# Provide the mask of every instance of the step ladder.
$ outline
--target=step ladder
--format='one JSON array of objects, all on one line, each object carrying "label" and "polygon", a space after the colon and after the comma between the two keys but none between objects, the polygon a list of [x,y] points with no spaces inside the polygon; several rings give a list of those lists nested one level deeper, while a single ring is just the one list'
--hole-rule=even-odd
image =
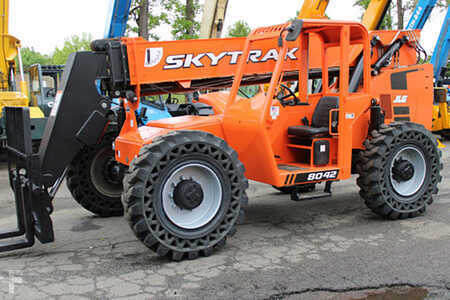
[{"label": "step ladder", "polygon": [[316,191],[312,192],[304,193],[299,192],[298,188],[302,186],[297,186],[296,188],[292,190],[291,195],[291,200],[296,201],[296,202],[310,200],[322,198],[331,197],[332,195],[331,189],[332,181],[326,181],[325,183],[325,187],[323,191],[324,192]]}]

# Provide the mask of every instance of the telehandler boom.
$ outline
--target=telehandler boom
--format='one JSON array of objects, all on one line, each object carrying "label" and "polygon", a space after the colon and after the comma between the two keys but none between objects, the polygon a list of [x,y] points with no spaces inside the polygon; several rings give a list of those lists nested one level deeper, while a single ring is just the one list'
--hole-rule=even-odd
[{"label": "telehandler boom", "polygon": [[[114,151],[117,162],[127,167],[122,198],[126,217],[134,234],[148,247],[161,255],[177,260],[208,255],[225,244],[226,239],[236,231],[236,224],[242,221],[247,203],[248,178],[279,187],[325,182],[325,192],[300,196],[294,188],[292,200],[330,196],[332,182],[349,178],[352,173],[357,173],[361,196],[372,211],[383,217],[393,219],[411,218],[423,213],[432,201],[441,177],[440,153],[430,132],[433,95],[432,66],[428,64],[416,65],[417,55],[413,47],[401,47],[410,43],[407,33],[387,31],[369,33],[363,25],[355,22],[319,20],[297,20],[290,23],[255,29],[246,39],[222,39],[164,42],[150,42],[137,38],[95,41],[90,52],[79,52],[70,56],[64,71],[62,87],[58,92],[38,154],[32,154],[29,136],[29,120],[26,108],[7,108],[9,167],[11,184],[16,198],[18,229],[1,234],[0,238],[24,237],[8,241],[0,246],[0,252],[32,246],[35,236],[42,242],[52,242],[54,237],[50,215],[53,209],[51,202],[64,176],[68,165],[83,146],[92,145],[104,134],[112,114],[116,113],[120,134],[114,141]],[[216,89],[232,87],[224,100],[224,93],[201,96],[206,101],[223,103],[214,116],[182,116],[150,122],[145,126],[137,127],[135,110],[146,96],[163,93]],[[240,86],[270,82],[268,91],[249,98],[236,96]],[[358,59],[358,48],[363,62],[362,75],[355,90],[350,89]],[[121,109],[117,112],[109,110],[113,96],[121,98]],[[323,88],[314,91],[307,87],[315,80],[321,80]],[[385,44],[395,40],[385,51],[376,51],[378,41]],[[96,82],[100,82],[102,96],[97,91]],[[376,33],[377,43],[371,42]]]},{"label": "telehandler boom", "polygon": [[298,15],[298,19],[320,19],[325,18],[325,12],[329,3],[329,0],[308,0],[304,1],[301,9]]}]

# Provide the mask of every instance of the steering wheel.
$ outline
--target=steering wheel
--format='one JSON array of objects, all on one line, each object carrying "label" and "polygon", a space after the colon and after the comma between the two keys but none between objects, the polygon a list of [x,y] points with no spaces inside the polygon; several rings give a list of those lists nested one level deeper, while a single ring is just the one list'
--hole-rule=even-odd
[{"label": "steering wheel", "polygon": [[[297,96],[295,94],[289,87],[284,84],[280,84],[280,88],[287,91],[288,94],[287,95],[281,91],[277,94],[277,98],[281,104],[282,105],[284,106],[289,105],[294,105],[299,102],[299,100]],[[293,97],[293,99],[288,101],[283,101],[286,99],[291,97]]]}]

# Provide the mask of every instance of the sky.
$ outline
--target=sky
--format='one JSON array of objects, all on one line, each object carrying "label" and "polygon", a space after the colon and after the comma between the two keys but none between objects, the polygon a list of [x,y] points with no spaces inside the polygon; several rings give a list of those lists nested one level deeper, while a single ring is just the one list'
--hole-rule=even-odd
[{"label": "sky", "polygon": [[[90,34],[95,38],[102,38],[105,30],[108,8],[112,0],[42,0],[38,1],[32,0],[10,0],[10,33],[21,40],[22,46],[31,47],[44,54],[51,54],[55,47],[61,47],[66,39],[73,35],[80,35],[85,32]],[[228,9],[224,28],[227,29],[230,25],[239,20],[244,20],[253,28],[282,23],[295,16],[295,14],[301,7],[303,0],[229,0]],[[363,12],[359,8],[352,5],[355,0],[331,0],[326,13],[331,19],[342,20],[359,20]],[[431,53],[438,37],[445,13],[436,8],[433,12],[424,29],[421,36],[421,42],[427,52]],[[167,29],[162,29],[162,36],[164,40],[172,39]]]}]

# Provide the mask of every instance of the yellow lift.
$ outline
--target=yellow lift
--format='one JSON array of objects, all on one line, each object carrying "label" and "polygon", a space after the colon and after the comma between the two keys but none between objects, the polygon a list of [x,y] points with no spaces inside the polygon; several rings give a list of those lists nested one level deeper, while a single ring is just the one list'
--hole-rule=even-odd
[{"label": "yellow lift", "polygon": [[[374,30],[378,28],[392,0],[371,0],[362,20],[362,24],[364,24],[368,30]],[[329,0],[305,0],[301,9],[298,16],[299,19],[305,19],[309,18],[316,19],[326,18],[325,16],[325,12],[329,4]]]},{"label": "yellow lift", "polygon": [[[9,34],[9,0],[0,0],[0,49],[1,47],[0,56],[0,117],[5,106],[29,106],[28,90],[24,76],[24,74],[20,52],[21,45],[19,39]],[[44,116],[41,110],[37,107],[30,108],[30,118],[43,118]],[[19,89],[17,89],[15,75],[17,70],[15,59],[17,58],[19,67]]]}]

